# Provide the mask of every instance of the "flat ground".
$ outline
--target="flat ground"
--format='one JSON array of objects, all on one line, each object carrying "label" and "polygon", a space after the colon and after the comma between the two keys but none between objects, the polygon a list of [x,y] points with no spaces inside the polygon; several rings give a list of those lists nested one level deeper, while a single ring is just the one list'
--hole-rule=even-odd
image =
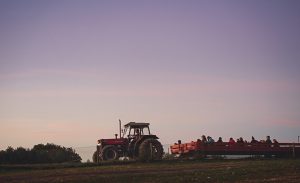
[{"label": "flat ground", "polygon": [[255,160],[209,160],[167,161],[152,163],[134,163],[119,165],[106,165],[94,166],[81,164],[79,167],[74,167],[58,165],[44,166],[39,165],[31,166],[6,166],[4,165],[0,166],[0,183],[9,182],[107,182],[111,183],[118,182],[151,182],[155,183],[160,182],[248,182],[289,182],[293,183],[300,182],[300,159],[265,159]]}]

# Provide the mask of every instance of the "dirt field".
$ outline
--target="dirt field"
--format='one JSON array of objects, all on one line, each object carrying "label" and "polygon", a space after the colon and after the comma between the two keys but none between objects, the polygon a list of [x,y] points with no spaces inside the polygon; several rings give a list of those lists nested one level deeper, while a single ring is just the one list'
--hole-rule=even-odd
[{"label": "dirt field", "polygon": [[85,167],[81,165],[77,167],[51,166],[42,166],[28,167],[24,166],[14,167],[0,166],[0,183],[7,182],[107,182],[111,183],[118,182],[189,182],[272,182],[294,182],[292,183],[300,182],[300,159],[277,159],[269,160],[265,159],[263,160],[216,160],[182,161],[175,161],[141,164],[143,163],[132,163],[124,165],[106,165]]}]

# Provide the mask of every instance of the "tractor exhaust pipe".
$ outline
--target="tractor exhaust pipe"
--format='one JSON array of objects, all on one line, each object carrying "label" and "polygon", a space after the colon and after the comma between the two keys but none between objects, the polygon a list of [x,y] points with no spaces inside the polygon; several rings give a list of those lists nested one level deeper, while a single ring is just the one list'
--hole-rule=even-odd
[{"label": "tractor exhaust pipe", "polygon": [[119,118],[119,137],[121,140],[121,120]]}]

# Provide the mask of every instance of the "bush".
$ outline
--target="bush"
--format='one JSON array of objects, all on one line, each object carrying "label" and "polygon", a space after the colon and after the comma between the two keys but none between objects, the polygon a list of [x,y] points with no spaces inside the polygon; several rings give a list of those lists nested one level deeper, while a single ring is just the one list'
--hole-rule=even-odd
[{"label": "bush", "polygon": [[46,145],[42,144],[35,145],[32,149],[26,149],[22,147],[19,147],[15,149],[11,148],[13,147],[9,147],[4,151],[0,151],[0,164],[17,164],[38,163],[53,163],[74,162],[81,162],[81,157],[71,148],[66,148],[58,145],[47,143]]}]

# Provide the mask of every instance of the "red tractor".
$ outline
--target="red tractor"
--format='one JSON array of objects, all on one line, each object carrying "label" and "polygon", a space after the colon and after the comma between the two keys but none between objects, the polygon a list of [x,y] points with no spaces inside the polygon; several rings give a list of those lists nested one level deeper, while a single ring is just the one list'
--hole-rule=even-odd
[{"label": "red tractor", "polygon": [[[93,162],[98,163],[101,161],[113,160],[117,160],[121,157],[126,157],[142,161],[146,161],[161,160],[163,155],[163,148],[156,135],[152,135],[150,132],[149,123],[134,122],[130,122],[124,125],[124,129],[121,129],[121,122],[119,119],[120,132],[119,139],[115,133],[115,138],[111,139],[102,139],[98,140],[97,151],[94,152],[93,157]],[[123,134],[121,137],[121,133]]]}]

